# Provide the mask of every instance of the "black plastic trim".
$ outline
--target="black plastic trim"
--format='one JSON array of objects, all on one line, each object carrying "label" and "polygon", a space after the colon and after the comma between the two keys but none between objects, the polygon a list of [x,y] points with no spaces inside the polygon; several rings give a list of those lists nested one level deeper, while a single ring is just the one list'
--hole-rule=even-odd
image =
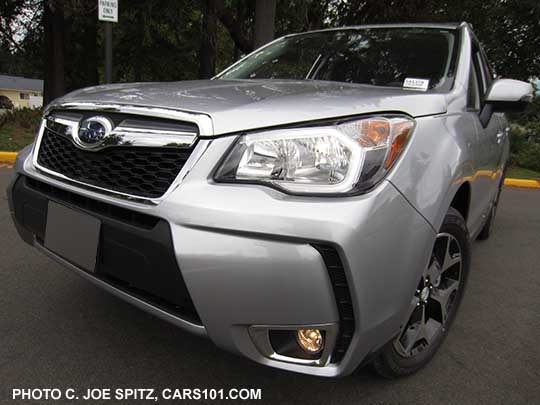
[{"label": "black plastic trim", "polygon": [[82,211],[101,220],[101,230],[95,272],[85,272],[89,275],[163,310],[197,325],[202,324],[177,263],[169,223],[163,219],[137,213],[126,209],[103,203],[46,184],[21,175],[12,187],[12,197],[15,222],[19,228],[34,236],[38,243],[43,244],[45,237],[49,201],[54,201],[75,210]]},{"label": "black plastic trim", "polygon": [[94,214],[102,215],[115,220],[145,229],[152,229],[158,223],[159,218],[120,207],[89,198],[85,196],[68,191],[34,179],[29,177],[24,177],[25,185],[29,188],[38,192],[50,198],[69,204],[77,206],[78,208]]},{"label": "black plastic trim", "polygon": [[332,286],[340,319],[339,328],[334,349],[330,360],[334,363],[341,361],[349,347],[355,331],[355,319],[353,305],[349,287],[343,264],[338,252],[333,246],[320,244],[311,244],[320,253],[327,268],[329,276]]}]

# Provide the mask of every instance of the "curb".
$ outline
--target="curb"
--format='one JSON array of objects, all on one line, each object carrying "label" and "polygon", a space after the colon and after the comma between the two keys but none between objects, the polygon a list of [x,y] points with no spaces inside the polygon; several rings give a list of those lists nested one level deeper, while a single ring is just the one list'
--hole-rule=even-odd
[{"label": "curb", "polygon": [[505,187],[506,186],[516,187],[527,188],[533,188],[540,189],[540,180],[527,180],[510,178],[506,178],[504,182]]},{"label": "curb", "polygon": [[17,152],[4,152],[0,151],[0,162],[5,163],[14,163],[17,156]]},{"label": "curb", "polygon": [[[527,180],[510,178],[506,178],[504,182],[505,186],[540,189],[540,180]],[[6,163],[13,164],[15,161],[17,156],[17,152],[6,152],[0,151],[0,163]]]}]

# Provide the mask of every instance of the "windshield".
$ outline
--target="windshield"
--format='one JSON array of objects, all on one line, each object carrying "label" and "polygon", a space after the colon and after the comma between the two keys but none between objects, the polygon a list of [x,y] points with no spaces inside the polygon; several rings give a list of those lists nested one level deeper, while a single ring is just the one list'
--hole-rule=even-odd
[{"label": "windshield", "polygon": [[219,76],[220,79],[269,79],[322,80],[366,84],[379,86],[408,87],[426,90],[431,89],[447,90],[451,88],[455,65],[456,31],[431,28],[365,28],[324,31],[290,36],[281,39],[242,60]]}]

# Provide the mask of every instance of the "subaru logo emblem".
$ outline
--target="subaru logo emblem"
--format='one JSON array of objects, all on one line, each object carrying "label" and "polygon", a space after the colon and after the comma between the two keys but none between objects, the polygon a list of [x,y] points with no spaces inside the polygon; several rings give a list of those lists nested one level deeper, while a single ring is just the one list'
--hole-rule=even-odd
[{"label": "subaru logo emblem", "polygon": [[82,121],[79,127],[75,140],[78,145],[84,148],[90,149],[100,147],[108,134],[109,135],[112,130],[112,124],[110,120],[101,116],[95,116]]}]

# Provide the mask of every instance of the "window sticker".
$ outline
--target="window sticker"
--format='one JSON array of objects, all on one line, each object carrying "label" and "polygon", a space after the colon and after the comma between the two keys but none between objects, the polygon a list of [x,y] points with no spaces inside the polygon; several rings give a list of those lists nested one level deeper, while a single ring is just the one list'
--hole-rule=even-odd
[{"label": "window sticker", "polygon": [[414,89],[426,91],[428,89],[429,85],[429,79],[413,78],[405,78],[403,85],[404,88]]}]

